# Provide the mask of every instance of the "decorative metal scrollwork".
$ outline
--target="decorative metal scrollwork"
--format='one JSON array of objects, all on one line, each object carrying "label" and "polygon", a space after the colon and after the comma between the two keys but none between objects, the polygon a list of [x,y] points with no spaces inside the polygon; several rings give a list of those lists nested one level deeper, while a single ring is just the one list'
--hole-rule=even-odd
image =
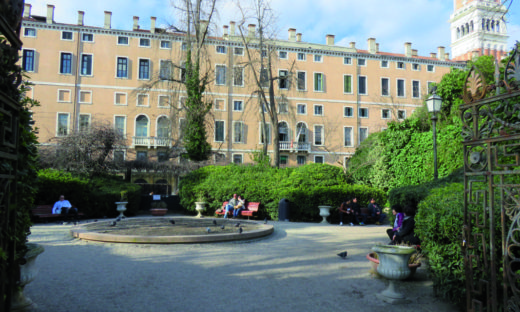
[{"label": "decorative metal scrollwork", "polygon": [[470,70],[464,84],[465,86],[463,93],[463,98],[465,103],[470,103],[484,98],[488,87],[487,86],[484,75],[482,73],[478,68],[473,65]]},{"label": "decorative metal scrollwork", "polygon": [[520,54],[519,50],[520,48],[520,44],[518,41],[516,44],[516,49],[514,49],[513,54],[509,60],[505,68],[504,75],[504,80],[507,90],[510,92],[514,90],[518,90],[520,87]]}]

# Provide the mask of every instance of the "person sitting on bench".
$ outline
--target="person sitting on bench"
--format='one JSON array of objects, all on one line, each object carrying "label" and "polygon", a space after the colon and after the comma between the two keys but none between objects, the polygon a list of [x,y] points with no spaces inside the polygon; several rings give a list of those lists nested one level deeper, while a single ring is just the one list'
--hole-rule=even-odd
[{"label": "person sitting on bench", "polygon": [[60,195],[60,199],[54,205],[52,211],[53,214],[60,214],[66,216],[73,215],[76,217],[78,216],[78,212],[77,208],[72,207],[71,203],[67,200],[65,199],[64,195]]},{"label": "person sitting on bench", "polygon": [[237,198],[237,194],[234,194],[232,199],[229,200],[227,205],[225,207],[225,211],[224,218],[227,218],[229,211],[234,212],[235,206],[237,206],[238,202]]}]

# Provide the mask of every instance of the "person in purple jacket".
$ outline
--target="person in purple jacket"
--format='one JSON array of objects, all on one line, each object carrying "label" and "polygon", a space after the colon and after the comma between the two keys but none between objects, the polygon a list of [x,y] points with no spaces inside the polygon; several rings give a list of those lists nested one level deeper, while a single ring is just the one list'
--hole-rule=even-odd
[{"label": "person in purple jacket", "polygon": [[392,229],[387,229],[387,234],[389,237],[392,242],[395,235],[395,234],[399,229],[402,225],[403,220],[404,218],[404,214],[402,211],[402,207],[398,204],[392,206],[392,212],[395,217],[394,225]]}]

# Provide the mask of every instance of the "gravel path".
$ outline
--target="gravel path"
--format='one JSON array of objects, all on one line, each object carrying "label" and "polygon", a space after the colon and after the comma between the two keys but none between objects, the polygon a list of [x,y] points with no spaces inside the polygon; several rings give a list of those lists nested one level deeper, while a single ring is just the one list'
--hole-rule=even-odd
[{"label": "gravel path", "polygon": [[[432,296],[431,282],[427,278],[425,268],[420,268],[413,280],[398,283],[413,303],[393,306],[379,301],[374,295],[385,288],[385,280],[376,277],[369,272],[371,267],[365,256],[374,244],[387,242],[385,227],[377,226],[355,227],[306,223],[275,222],[275,231],[270,237],[249,241],[203,244],[145,245],[90,242],[72,238],[69,232],[71,225],[34,225],[28,241],[42,244],[46,251],[38,257],[37,264],[40,270],[36,279],[25,288],[25,294],[38,304],[37,311],[104,312],[129,311],[227,311],[299,311],[400,311],[457,311],[454,307]],[[348,259],[343,260],[335,254],[348,250]]]}]

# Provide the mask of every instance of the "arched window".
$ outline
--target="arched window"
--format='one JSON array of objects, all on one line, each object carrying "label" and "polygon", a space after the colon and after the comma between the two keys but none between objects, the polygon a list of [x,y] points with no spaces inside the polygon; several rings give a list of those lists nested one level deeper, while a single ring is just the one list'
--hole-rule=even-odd
[{"label": "arched window", "polygon": [[289,129],[288,124],[284,121],[282,121],[278,123],[278,129],[279,141],[282,142],[288,142],[290,141],[289,134]]},{"label": "arched window", "polygon": [[495,22],[493,19],[491,22],[491,30],[494,31],[495,31]]},{"label": "arched window", "polygon": [[496,23],[496,32],[500,32],[500,24],[498,20]]},{"label": "arched window", "polygon": [[139,137],[147,137],[148,135],[148,131],[149,121],[147,117],[143,115],[141,115],[136,118],[136,136]]},{"label": "arched window", "polygon": [[460,37],[460,28],[457,28],[457,36],[456,34],[458,40]]},{"label": "arched window", "polygon": [[474,32],[474,23],[472,20],[470,23],[470,32]]},{"label": "arched window", "polygon": [[489,31],[490,29],[490,22],[489,18],[486,22],[486,30]]},{"label": "arched window", "polygon": [[301,122],[299,122],[296,127],[296,138],[298,143],[306,143],[307,141],[307,127],[305,123]]},{"label": "arched window", "polygon": [[157,137],[161,138],[165,138],[169,137],[169,119],[165,116],[161,116],[157,121]]},{"label": "arched window", "polygon": [[462,25],[461,30],[461,36],[463,37],[465,34],[465,30],[464,25]]},{"label": "arched window", "polygon": [[485,30],[485,19],[482,19],[482,30]]},{"label": "arched window", "polygon": [[466,35],[469,34],[469,25],[467,22],[465,26],[466,28],[466,33],[465,31]]}]

